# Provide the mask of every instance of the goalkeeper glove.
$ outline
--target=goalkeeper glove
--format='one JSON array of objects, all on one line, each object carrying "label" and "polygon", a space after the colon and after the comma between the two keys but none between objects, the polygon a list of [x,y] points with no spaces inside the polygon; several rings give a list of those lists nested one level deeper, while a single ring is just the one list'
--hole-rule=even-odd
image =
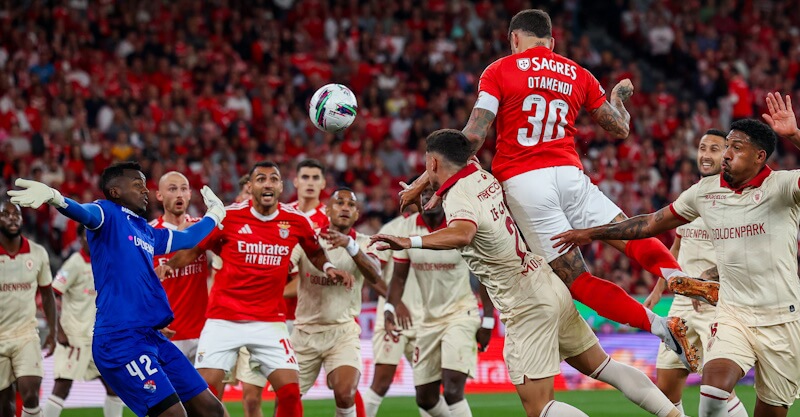
[{"label": "goalkeeper glove", "polygon": [[226,215],[226,211],[223,203],[213,192],[208,186],[204,186],[200,191],[207,209],[205,216],[210,217],[215,221],[216,225],[220,225]]},{"label": "goalkeeper glove", "polygon": [[47,203],[60,208],[66,208],[67,204],[60,192],[42,183],[34,181],[19,178],[15,181],[15,185],[21,188],[20,190],[10,190],[7,194],[11,197],[10,201],[15,204],[25,207],[30,207],[35,209],[39,208],[42,204]]}]

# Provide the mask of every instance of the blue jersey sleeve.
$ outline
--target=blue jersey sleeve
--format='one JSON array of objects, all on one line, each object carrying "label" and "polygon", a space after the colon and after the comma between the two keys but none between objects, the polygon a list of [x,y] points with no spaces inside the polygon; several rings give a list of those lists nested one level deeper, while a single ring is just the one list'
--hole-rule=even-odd
[{"label": "blue jersey sleeve", "polygon": [[97,230],[104,224],[104,214],[100,205],[95,203],[85,204],[80,204],[69,198],[64,198],[67,205],[65,208],[59,208],[57,210],[69,218],[76,221],[85,226],[90,230]]},{"label": "blue jersey sleeve", "polygon": [[195,247],[212,231],[216,224],[214,220],[209,217],[204,217],[201,221],[193,225],[182,231],[175,231],[168,229],[157,229],[153,228],[153,233],[155,241],[154,249],[155,255],[161,255],[175,251]]}]

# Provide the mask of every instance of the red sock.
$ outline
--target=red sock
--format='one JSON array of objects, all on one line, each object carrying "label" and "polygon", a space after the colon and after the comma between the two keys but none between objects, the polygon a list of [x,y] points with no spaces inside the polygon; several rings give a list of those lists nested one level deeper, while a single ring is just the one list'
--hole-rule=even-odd
[{"label": "red sock", "polygon": [[571,284],[570,291],[574,299],[593,309],[601,316],[619,323],[626,324],[650,332],[651,324],[645,308],[616,284],[584,272]]},{"label": "red sock", "polygon": [[210,392],[216,397],[221,399],[219,394],[217,390],[212,386],[209,383],[208,389],[209,387]]},{"label": "red sock", "polygon": [[15,416],[17,417],[21,417],[23,407],[23,403],[22,398],[19,392],[20,391],[15,391],[16,395],[15,396],[16,407],[15,408]]},{"label": "red sock", "polygon": [[357,390],[355,394],[355,398],[356,416],[359,417],[367,417],[362,397],[361,396],[359,391]]},{"label": "red sock", "polygon": [[655,238],[647,238],[649,239],[631,240],[626,243],[625,252],[628,257],[635,260],[646,270],[657,277],[667,278],[672,271],[681,269],[677,261],[662,242]]},{"label": "red sock", "polygon": [[303,416],[303,410],[300,398],[300,393],[299,384],[295,383],[291,383],[283,386],[276,391],[276,397],[278,404],[276,413],[276,417],[294,417]]}]

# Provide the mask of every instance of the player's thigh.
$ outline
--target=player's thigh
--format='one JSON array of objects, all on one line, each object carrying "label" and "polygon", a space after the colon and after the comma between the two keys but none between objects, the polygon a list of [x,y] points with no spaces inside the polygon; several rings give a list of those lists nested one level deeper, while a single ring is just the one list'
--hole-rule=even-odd
[{"label": "player's thigh", "polygon": [[709,305],[702,305],[700,311],[691,310],[685,313],[678,313],[678,317],[686,318],[688,326],[687,337],[690,343],[697,347],[697,351],[700,362],[700,369],[698,373],[702,375],[702,366],[705,360],[705,354],[711,335],[711,326],[716,320],[716,308]]},{"label": "player's thigh", "polygon": [[414,352],[412,356],[413,378],[415,386],[419,386],[428,384],[432,382],[441,380],[442,376],[442,351],[441,346],[446,328],[446,323],[435,325],[423,325],[418,328],[417,336],[414,346]]},{"label": "player's thigh", "polygon": [[319,374],[323,361],[321,349],[325,349],[325,338],[323,333],[308,333],[298,328],[294,328],[291,337],[291,344],[294,350],[298,365],[299,377],[299,382],[301,394],[308,392],[314,384]]},{"label": "player's thigh", "polygon": [[[361,326],[354,322],[338,326],[329,332],[324,343],[319,343],[326,348],[322,353],[323,365],[326,375],[330,375],[336,369],[344,366],[353,368],[360,374],[362,370],[361,345],[360,340]],[[303,362],[298,357],[301,367]]]},{"label": "player's thigh", "polygon": [[239,350],[235,368],[229,373],[230,382],[225,383],[236,383],[236,381],[240,381],[244,383],[263,388],[267,385],[267,378],[260,372],[260,365],[256,362],[251,360],[250,352],[244,346]]},{"label": "player's thigh", "polygon": [[541,296],[545,291],[543,287],[528,303],[511,310],[505,322],[506,332],[504,351],[504,357],[512,384],[517,385],[523,384],[526,377],[533,380],[551,377],[560,373],[559,341],[558,334],[558,320],[560,309],[558,301],[551,297]]},{"label": "player's thigh", "polygon": [[236,362],[238,351],[244,344],[243,339],[247,337],[243,323],[214,319],[208,319],[205,324],[198,343],[197,354],[194,363],[195,368],[200,369],[210,368],[211,369],[218,369],[228,372],[232,369]]},{"label": "player's thigh", "polygon": [[136,415],[143,416],[147,414],[148,410],[159,405],[169,397],[176,393],[168,374],[161,365],[158,353],[158,341],[152,337],[150,333],[159,333],[151,329],[130,329],[108,334],[95,335],[92,347],[95,363],[104,380]]},{"label": "player's thigh", "polygon": [[270,374],[276,370],[299,370],[295,353],[285,323],[281,322],[249,322],[243,330],[248,332],[245,345],[251,354],[251,363],[257,363],[262,375],[269,379]]},{"label": "player's thigh", "polygon": [[601,226],[612,222],[616,216],[622,213],[621,209],[614,203],[580,170],[576,167],[562,166],[564,167],[556,167],[557,175],[557,185],[559,192],[561,206],[572,228],[579,229]]},{"label": "player's thigh", "polygon": [[192,364],[180,349],[173,344],[161,332],[154,332],[153,336],[156,340],[158,344],[158,352],[162,367],[167,374],[181,401],[185,403],[203,392],[208,388],[208,384],[200,375]]},{"label": "player's thigh", "polygon": [[599,340],[588,324],[577,311],[574,302],[568,289],[554,273],[547,274],[548,279],[547,286],[543,285],[542,288],[548,288],[547,293],[551,294],[558,309],[558,313],[557,336],[560,360],[575,357],[587,351],[593,346],[598,344]]},{"label": "player's thigh", "polygon": [[42,352],[40,344],[40,340],[37,334],[33,333],[19,338],[14,338],[9,341],[10,345],[9,354],[13,373],[16,378],[26,376],[43,377],[42,356]]},{"label": "player's thigh", "polygon": [[755,387],[758,398],[763,402],[772,406],[791,406],[800,393],[800,342],[800,320],[772,326],[754,328],[757,360],[755,367]]},{"label": "player's thigh", "polygon": [[93,362],[92,357],[91,345],[85,344],[78,344],[67,346],[56,344],[54,355],[54,378],[76,381],[88,380],[96,378],[99,374]]},{"label": "player's thigh", "polygon": [[543,255],[548,263],[560,256],[558,249],[552,247],[554,243],[549,239],[555,235],[571,229],[570,223],[561,206],[561,200],[557,186],[557,177],[555,168],[544,168],[527,172],[511,178],[503,183],[506,201],[515,221],[533,253]]},{"label": "player's thigh", "polygon": [[741,373],[740,377],[749,371],[756,363],[755,341],[750,330],[734,317],[718,307],[715,321],[710,326],[710,337],[704,353],[704,364],[703,383],[716,386],[730,384],[729,378],[731,370],[722,372],[709,365],[717,359],[725,359],[736,365]]},{"label": "player's thigh", "polygon": [[15,379],[12,371],[10,359],[6,357],[0,356],[0,391],[1,391],[7,388],[12,384]]},{"label": "player's thigh", "polygon": [[441,365],[443,369],[459,372],[473,377],[477,366],[477,343],[475,335],[480,327],[480,319],[477,310],[473,310],[461,317],[453,319],[447,327],[444,333],[441,344],[441,354],[442,358]]},{"label": "player's thigh", "polygon": [[527,416],[538,416],[545,414],[544,409],[550,401],[554,400],[554,390],[553,385],[554,381],[554,377],[545,377],[547,378],[535,379],[526,378],[519,384],[514,384]]}]

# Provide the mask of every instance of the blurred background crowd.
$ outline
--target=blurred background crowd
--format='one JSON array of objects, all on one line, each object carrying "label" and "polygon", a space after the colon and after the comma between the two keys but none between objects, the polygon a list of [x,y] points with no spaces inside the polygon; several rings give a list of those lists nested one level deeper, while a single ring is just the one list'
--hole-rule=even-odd
[{"label": "blurred background crowd", "polygon": [[[585,113],[578,119],[576,145],[592,180],[630,216],[660,209],[698,179],[694,154],[698,139],[708,128],[726,129],[734,119],[761,116],[767,91],[779,90],[800,101],[800,16],[793,1],[673,0],[541,1],[355,0],[232,0],[194,1],[30,0],[3,3],[0,12],[0,192],[4,193],[18,176],[42,181],[83,203],[100,197],[97,175],[115,160],[139,160],[154,191],[161,174],[174,169],[187,175],[195,190],[206,183],[228,203],[238,194],[238,179],[257,160],[280,162],[285,180],[284,202],[294,200],[292,181],[297,161],[316,157],[328,167],[327,187],[350,186],[363,203],[359,230],[370,234],[398,213],[398,182],[424,171],[425,135],[438,128],[462,128],[469,116],[481,71],[492,61],[508,54],[507,23],[516,11],[536,6],[552,13],[556,51],[587,67],[608,91],[621,79],[630,78],[637,90],[627,106],[632,116],[631,136],[622,142],[610,139]],[[356,123],[340,135],[325,134],[311,126],[306,106],[313,91],[330,81],[348,85],[356,94],[360,105]],[[584,254],[595,274],[611,279],[633,293],[647,294],[654,278],[613,249],[597,244]],[[46,207],[25,213],[28,235],[62,257],[71,249],[75,237],[63,216]],[[796,169],[798,151],[782,143],[772,160],[773,168]],[[495,143],[490,137],[478,156],[488,169]],[[193,214],[204,212],[199,194],[195,192]],[[150,217],[158,216],[160,207],[152,196]]]}]

